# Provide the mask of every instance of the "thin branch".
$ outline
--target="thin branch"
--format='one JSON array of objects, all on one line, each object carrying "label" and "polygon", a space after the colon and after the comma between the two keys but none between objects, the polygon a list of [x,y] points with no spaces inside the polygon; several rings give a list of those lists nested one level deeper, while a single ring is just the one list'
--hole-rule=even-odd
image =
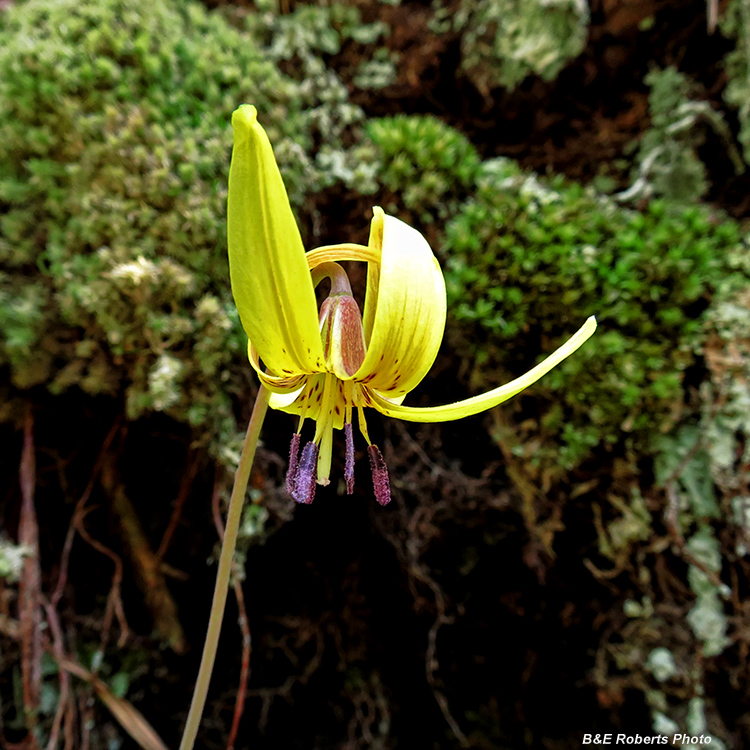
[{"label": "thin branch", "polygon": [[39,747],[33,730],[37,723],[42,676],[41,665],[43,647],[42,639],[41,578],[39,558],[38,526],[34,504],[36,473],[32,409],[29,405],[25,418],[23,446],[19,471],[22,500],[18,534],[20,543],[27,551],[19,584],[19,614],[21,637],[21,666],[25,719],[29,734],[27,740],[29,750],[34,750]]},{"label": "thin branch", "polygon": [[163,561],[175,531],[181,518],[185,502],[188,496],[197,472],[199,464],[199,452],[190,449],[187,459],[187,470],[184,474],[167,528],[165,531],[156,555],[158,561]]},{"label": "thin branch", "polygon": [[[57,708],[53,722],[52,728],[46,750],[55,750],[58,743],[58,736],[62,723],[66,716],[70,717],[69,704],[71,699],[69,674],[60,664],[60,660],[64,658],[63,637],[57,611],[48,601],[44,605],[47,615],[47,619],[52,640],[52,647],[55,655],[58,660],[60,690]],[[66,736],[70,733],[66,730]]]},{"label": "thin branch", "polygon": [[76,530],[76,525],[83,517],[83,512],[96,482],[102,463],[103,457],[107,453],[114,438],[119,432],[122,416],[118,415],[106,436],[94,465],[87,487],[75,507],[62,552],[57,584],[51,598],[51,606],[56,609],[62,596],[67,579],[69,559]]},{"label": "thin branch", "polygon": [[145,602],[154,621],[155,628],[160,637],[165,640],[176,653],[185,653],[186,643],[183,629],[179,619],[176,604],[167,586],[157,558],[150,545],[133,504],[130,500],[119,477],[114,457],[110,453],[105,456],[100,477],[103,489],[109,498],[114,512],[118,519],[124,542],[135,572],[137,582],[144,596]]}]

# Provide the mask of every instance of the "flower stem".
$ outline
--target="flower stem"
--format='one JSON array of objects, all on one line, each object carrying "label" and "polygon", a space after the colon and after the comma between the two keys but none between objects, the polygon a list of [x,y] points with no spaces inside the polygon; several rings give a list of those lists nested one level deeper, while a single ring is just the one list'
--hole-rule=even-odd
[{"label": "flower stem", "polygon": [[247,486],[254,458],[260,432],[269,403],[270,393],[261,385],[254,405],[236,474],[228,511],[224,539],[222,544],[213,599],[202,657],[190,708],[179,750],[192,750],[204,708],[215,659],[225,607],[232,564]]}]

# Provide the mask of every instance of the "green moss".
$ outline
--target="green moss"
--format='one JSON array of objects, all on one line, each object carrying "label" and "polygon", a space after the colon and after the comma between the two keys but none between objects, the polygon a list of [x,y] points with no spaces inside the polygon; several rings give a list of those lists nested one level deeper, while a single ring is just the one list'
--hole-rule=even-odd
[{"label": "green moss", "polygon": [[0,365],[9,369],[16,388],[43,384],[56,393],[75,386],[91,393],[118,393],[124,389],[130,418],[155,409],[200,427],[207,441],[231,442],[234,429],[229,396],[245,387],[244,339],[229,292],[225,228],[226,187],[231,145],[230,113],[242,102],[252,102],[260,109],[296,209],[311,211],[305,201],[316,191],[339,182],[373,190],[375,169],[357,135],[365,116],[349,101],[347,87],[326,67],[324,55],[338,51],[344,39],[371,41],[383,32],[381,26],[362,24],[355,8],[300,8],[289,16],[251,16],[244,32],[194,2],[118,0],[30,0],[5,10],[0,31],[0,265]]},{"label": "green moss", "polygon": [[473,145],[461,134],[435,118],[427,116],[398,116],[369,120],[366,132],[375,145],[380,166],[380,180],[397,198],[398,202],[392,209],[396,214],[406,210],[414,212],[422,223],[432,223],[435,219],[444,220],[454,215],[467,194],[473,193],[480,168],[480,159]]},{"label": "green moss", "polygon": [[630,447],[645,448],[653,434],[673,424],[683,401],[682,381],[685,370],[694,360],[693,347],[701,332],[700,314],[708,305],[710,292],[726,272],[721,259],[741,244],[737,224],[717,217],[703,207],[670,211],[664,203],[652,202],[643,213],[625,210],[610,201],[580,187],[557,180],[548,185],[519,172],[515,166],[502,160],[487,163],[478,194],[447,227],[443,252],[447,260],[446,277],[456,345],[476,362],[474,377],[477,388],[495,384],[534,365],[540,352],[550,352],[592,315],[598,316],[599,330],[583,349],[549,374],[533,390],[541,410],[524,422],[523,435],[541,434],[541,443],[528,444],[528,456],[532,464],[550,465],[556,471],[574,468],[595,450],[607,450],[624,440]]}]

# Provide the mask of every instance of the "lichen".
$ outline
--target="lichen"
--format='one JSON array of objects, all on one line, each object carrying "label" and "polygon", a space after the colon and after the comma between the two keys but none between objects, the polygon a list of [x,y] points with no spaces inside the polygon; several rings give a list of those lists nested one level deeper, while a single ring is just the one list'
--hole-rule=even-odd
[{"label": "lichen", "polygon": [[671,652],[666,647],[659,647],[652,650],[646,662],[646,669],[652,673],[659,682],[665,682],[677,674],[678,670]]},{"label": "lichen", "polygon": [[650,126],[639,139],[634,180],[630,188],[617,196],[620,201],[639,201],[662,197],[676,203],[690,204],[704,196],[708,188],[706,169],[697,152],[710,135],[718,139],[731,159],[738,174],[744,171],[744,164],[735,144],[734,138],[721,112],[699,97],[701,93],[699,86],[672,66],[664,69],[651,71],[644,80],[650,87],[649,104]]},{"label": "lichen", "polygon": [[724,100],[729,106],[736,108],[740,123],[739,141],[743,144],[745,161],[750,163],[750,7],[746,0],[732,0],[724,12],[720,24],[721,29],[724,35],[735,40],[735,47],[724,57],[724,64],[728,80],[724,93]]},{"label": "lichen", "polygon": [[583,0],[462,0],[457,10],[442,9],[438,2],[438,28],[446,26],[459,33],[461,40],[461,67],[483,95],[488,95],[491,88],[501,86],[512,89],[517,86],[529,75],[537,75],[546,81],[555,78],[570,60],[578,56],[584,48],[588,32],[589,14],[588,3]]},{"label": "lichen", "polygon": [[22,572],[25,559],[29,553],[29,549],[23,545],[14,544],[4,537],[0,535],[0,578],[11,584],[18,581]]}]

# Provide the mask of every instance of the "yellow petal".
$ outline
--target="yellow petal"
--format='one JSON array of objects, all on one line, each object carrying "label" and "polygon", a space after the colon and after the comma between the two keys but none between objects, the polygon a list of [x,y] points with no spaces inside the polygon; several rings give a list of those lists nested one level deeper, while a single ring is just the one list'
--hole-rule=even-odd
[{"label": "yellow petal", "polygon": [[352,243],[342,243],[344,244],[329,245],[316,248],[307,252],[306,255],[308,266],[311,270],[323,263],[328,262],[353,261],[372,263],[380,263],[380,248],[377,249]]},{"label": "yellow petal", "polygon": [[398,399],[413,389],[425,376],[434,362],[443,336],[446,317],[446,296],[444,279],[440,267],[427,242],[419,232],[398,219],[385,215],[381,208],[375,207],[371,228],[370,246],[381,249],[380,265],[369,264],[364,319],[364,328],[368,350],[363,364],[354,376],[354,380],[366,383],[388,398]]},{"label": "yellow petal", "polygon": [[248,344],[248,357],[251,364],[263,385],[274,394],[287,394],[299,390],[309,376],[302,374],[277,376],[263,371],[258,353],[250,341]]},{"label": "yellow petal", "polygon": [[322,398],[325,388],[327,377],[330,381],[330,376],[325,374],[309,376],[306,380],[303,387],[296,391],[286,394],[275,393],[271,395],[269,406],[275,409],[301,416],[319,423],[328,416],[328,410],[331,409],[332,423],[333,427],[339,430],[343,428],[345,411],[344,386],[340,381],[333,382],[329,393],[331,400],[326,404]]},{"label": "yellow petal", "polygon": [[229,180],[228,219],[228,246],[232,290],[244,329],[270,373],[278,376],[314,372],[324,369],[323,354],[318,325],[317,305],[300,235],[268,137],[258,121],[255,107],[243,104],[233,115],[234,143]]},{"label": "yellow petal", "polygon": [[450,421],[473,415],[494,407],[512,397],[531,385],[575,351],[593,334],[597,326],[596,319],[592,316],[585,323],[566,343],[526,374],[504,385],[483,394],[455,403],[439,407],[415,408],[401,406],[389,401],[376,392],[370,391],[369,395],[377,409],[388,416],[408,421],[423,422],[437,422]]}]

